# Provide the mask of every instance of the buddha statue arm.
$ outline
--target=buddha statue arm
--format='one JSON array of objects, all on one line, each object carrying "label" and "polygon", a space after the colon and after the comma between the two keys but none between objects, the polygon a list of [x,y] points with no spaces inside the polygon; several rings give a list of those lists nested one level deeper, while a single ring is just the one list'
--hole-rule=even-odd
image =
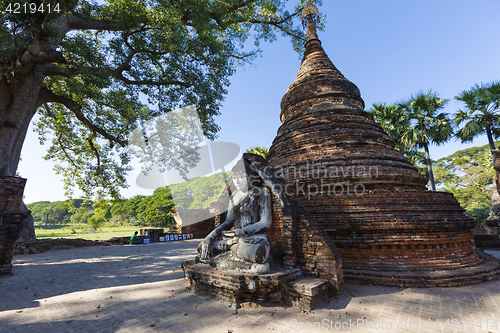
[{"label": "buddha statue arm", "polygon": [[271,225],[272,221],[271,200],[271,196],[269,190],[266,188],[261,188],[261,192],[259,197],[260,209],[260,220],[257,222],[247,226],[243,227],[243,234],[248,235],[256,234],[268,229]]},{"label": "buddha statue arm", "polygon": [[232,202],[230,201],[225,221],[211,232],[205,239],[214,239],[222,233],[223,231],[228,230],[234,225],[234,212],[232,204]]},{"label": "buddha statue arm", "polygon": [[226,218],[224,222],[216,228],[208,235],[205,238],[202,242],[201,247],[200,259],[205,260],[212,256],[213,245],[217,237],[224,231],[229,229],[233,226],[234,222],[234,212],[231,200],[229,204]]}]

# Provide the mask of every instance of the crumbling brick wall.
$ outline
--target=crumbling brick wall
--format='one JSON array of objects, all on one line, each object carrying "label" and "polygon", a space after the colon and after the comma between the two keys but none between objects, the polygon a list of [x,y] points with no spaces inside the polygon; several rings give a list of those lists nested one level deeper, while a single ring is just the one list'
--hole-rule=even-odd
[{"label": "crumbling brick wall", "polygon": [[21,215],[20,210],[26,179],[15,177],[2,177],[0,180],[0,275],[7,275],[12,273],[12,259],[14,252],[15,244],[19,236],[22,226],[21,221],[27,217],[26,213]]}]

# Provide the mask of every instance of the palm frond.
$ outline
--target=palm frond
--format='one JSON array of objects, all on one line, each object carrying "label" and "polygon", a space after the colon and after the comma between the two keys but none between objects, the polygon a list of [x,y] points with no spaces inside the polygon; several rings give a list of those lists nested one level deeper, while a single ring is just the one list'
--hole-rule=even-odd
[{"label": "palm frond", "polygon": [[465,109],[455,113],[454,124],[457,126],[466,121],[466,125],[458,131],[457,136],[464,142],[472,141],[475,137],[486,132],[486,127],[491,127],[492,131],[496,137],[500,132],[497,128],[500,126],[500,82],[495,81],[488,83],[476,84],[469,89],[463,91],[454,98],[465,104]]},{"label": "palm frond", "polygon": [[484,133],[485,129],[484,128],[479,122],[472,120],[467,122],[463,128],[459,130],[456,134],[457,137],[460,138],[462,143],[469,142],[470,142],[478,135]]}]

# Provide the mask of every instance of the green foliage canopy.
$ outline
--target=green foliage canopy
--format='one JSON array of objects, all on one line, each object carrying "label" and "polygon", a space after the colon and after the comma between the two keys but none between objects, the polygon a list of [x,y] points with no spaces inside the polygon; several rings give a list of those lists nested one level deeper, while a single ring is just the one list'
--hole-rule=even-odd
[{"label": "green foliage canopy", "polygon": [[31,213],[35,222],[48,220],[49,223],[54,224],[58,224],[69,223],[73,212],[81,206],[83,201],[82,199],[68,199],[70,200],[53,202],[47,201],[42,201],[29,204],[27,206]]},{"label": "green foliage canopy", "polygon": [[245,152],[250,153],[251,153],[262,156],[263,158],[267,158],[266,157],[269,152],[269,148],[260,146],[255,146],[250,148]]},{"label": "green foliage canopy", "polygon": [[463,208],[466,208],[466,214],[479,221],[487,218],[491,207],[491,199],[495,174],[488,144],[483,146],[470,148],[458,151],[446,157],[439,159],[435,164],[436,178],[436,182],[443,190],[453,193]]},{"label": "green foliage canopy", "polygon": [[[31,0],[38,6],[42,4],[56,6],[61,11],[25,13],[4,12],[10,3],[17,2],[24,4],[24,0],[0,0],[0,8],[4,14],[0,18],[0,81],[11,84],[25,80],[34,80],[31,88],[26,92],[40,116],[36,127],[41,142],[52,139],[46,158],[57,161],[56,172],[64,176],[67,195],[77,186],[85,193],[95,193],[99,196],[119,196],[118,189],[126,186],[125,174],[129,169],[129,157],[127,153],[127,139],[131,131],[146,121],[177,107],[194,105],[201,120],[204,134],[212,140],[219,129],[215,122],[231,76],[239,65],[249,61],[258,54],[260,41],[273,41],[280,35],[289,36],[295,49],[301,51],[305,37],[298,21],[294,24],[294,18],[299,17],[305,1],[301,0],[292,12],[285,9],[288,0],[188,0],[176,1],[108,0],[101,2],[81,0]],[[27,110],[10,110],[30,119],[34,112]],[[249,40],[254,40],[255,49],[244,48]],[[6,158],[19,159],[18,153]],[[7,174],[12,167],[6,166]]]},{"label": "green foliage canopy", "polygon": [[438,94],[430,90],[426,93],[420,92],[414,95],[407,101],[398,103],[399,107],[408,114],[409,120],[409,126],[402,132],[401,139],[402,144],[408,147],[415,146],[425,148],[429,143],[441,144],[449,140],[453,134],[453,129],[451,121],[446,113],[437,113],[441,109],[447,104],[448,100],[439,98]]},{"label": "green foliage canopy", "polygon": [[369,111],[368,111],[381,126],[384,130],[395,142],[395,149],[403,153],[414,166],[416,166],[420,173],[428,176],[428,172],[426,166],[425,154],[423,151],[419,150],[417,146],[411,146],[409,147],[403,142],[402,137],[410,126],[410,120],[411,122],[410,114],[406,112],[402,106],[398,104],[394,105],[390,104],[380,104],[374,103]]},{"label": "green foliage canopy", "polygon": [[204,209],[208,208],[210,204],[218,199],[226,187],[229,180],[230,171],[216,174],[208,177],[200,177],[189,180],[183,183],[175,184],[170,186],[171,192],[174,195],[176,207],[180,209]]}]

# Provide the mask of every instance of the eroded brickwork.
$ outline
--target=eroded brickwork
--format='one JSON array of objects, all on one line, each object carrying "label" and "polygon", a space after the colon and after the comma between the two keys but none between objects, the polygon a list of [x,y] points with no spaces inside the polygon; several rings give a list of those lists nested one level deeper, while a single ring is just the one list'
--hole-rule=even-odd
[{"label": "eroded brickwork", "polygon": [[288,196],[286,192],[286,181],[271,168],[266,160],[256,155],[244,153],[243,157],[257,169],[265,170],[269,169],[273,170],[269,173],[271,187],[273,211],[273,220],[269,237],[271,245],[271,252],[275,265],[287,269],[299,267],[305,276],[314,276],[329,281],[329,294],[335,297],[340,297],[344,290],[344,284],[340,254],[335,245],[323,228],[311,216],[307,210],[296,201]]},{"label": "eroded brickwork", "polygon": [[[480,257],[474,250],[473,236],[470,231],[475,225],[474,221],[463,214],[464,210],[450,193],[426,191],[427,178],[419,173],[401,152],[395,150],[393,141],[364,109],[364,104],[358,88],[344,77],[328,58],[316,36],[312,35],[308,39],[302,64],[296,79],[282,99],[280,118],[282,122],[267,158],[269,162],[287,181],[286,194],[300,207],[297,220],[297,263],[304,270],[315,273],[331,263],[339,262],[337,276],[343,273],[348,281],[394,285],[423,286],[469,284],[496,278],[498,264]],[[316,242],[320,237],[332,243],[330,252],[325,254],[325,242]],[[298,221],[307,221],[317,232],[313,233]],[[312,257],[328,259],[318,261]]]},{"label": "eroded brickwork", "polygon": [[21,204],[26,179],[15,177],[2,177],[0,180],[0,275],[10,275],[12,272],[12,259],[14,252],[15,244],[22,228],[21,221],[28,216],[19,212]]},{"label": "eroded brickwork", "polygon": [[236,304],[237,308],[241,303],[248,302],[263,304],[270,303],[276,303],[288,306],[295,306],[305,310],[311,310],[329,297],[329,284],[323,279],[303,278],[301,270],[297,268],[266,274],[259,275],[217,270],[204,265],[195,264],[191,262],[187,262],[182,265],[186,277],[190,280],[190,288],[192,292]]},{"label": "eroded brickwork", "polygon": [[192,233],[195,238],[203,238],[207,236],[215,227],[215,217],[206,218],[211,215],[207,209],[175,209],[170,212],[177,224],[170,226],[169,231],[179,233]]},{"label": "eroded brickwork", "polygon": [[296,226],[297,233],[295,246],[297,259],[297,264],[306,275],[313,275],[329,281],[329,286],[330,294],[335,297],[341,297],[344,291],[344,276],[342,266],[341,254],[334,243],[325,231],[315,220],[308,211],[299,205],[298,206],[297,228]]},{"label": "eroded brickwork", "polygon": [[452,194],[426,191],[427,179],[396,149],[393,141],[364,109],[364,102],[356,85],[345,78],[329,59],[318,40],[313,17],[306,17],[308,34],[304,57],[296,79],[282,99],[280,117],[282,124],[271,147],[266,161],[252,155],[244,154],[248,162],[264,166],[268,163],[274,168],[271,182],[262,177],[273,193],[273,221],[269,236],[275,270],[300,268],[300,272],[308,278],[317,277],[316,281],[299,282],[292,288],[292,281],[285,285],[260,283],[267,278],[231,274],[186,263],[183,268],[195,291],[217,297],[237,298],[248,292],[250,284],[254,288],[250,294],[258,299],[294,297],[299,306],[310,307],[320,301],[318,297],[309,297],[306,289],[318,293],[342,295],[344,278],[352,283],[371,283],[391,286],[410,287],[458,286],[483,282],[499,278],[499,262],[475,251],[471,230],[475,223],[464,212]]}]

